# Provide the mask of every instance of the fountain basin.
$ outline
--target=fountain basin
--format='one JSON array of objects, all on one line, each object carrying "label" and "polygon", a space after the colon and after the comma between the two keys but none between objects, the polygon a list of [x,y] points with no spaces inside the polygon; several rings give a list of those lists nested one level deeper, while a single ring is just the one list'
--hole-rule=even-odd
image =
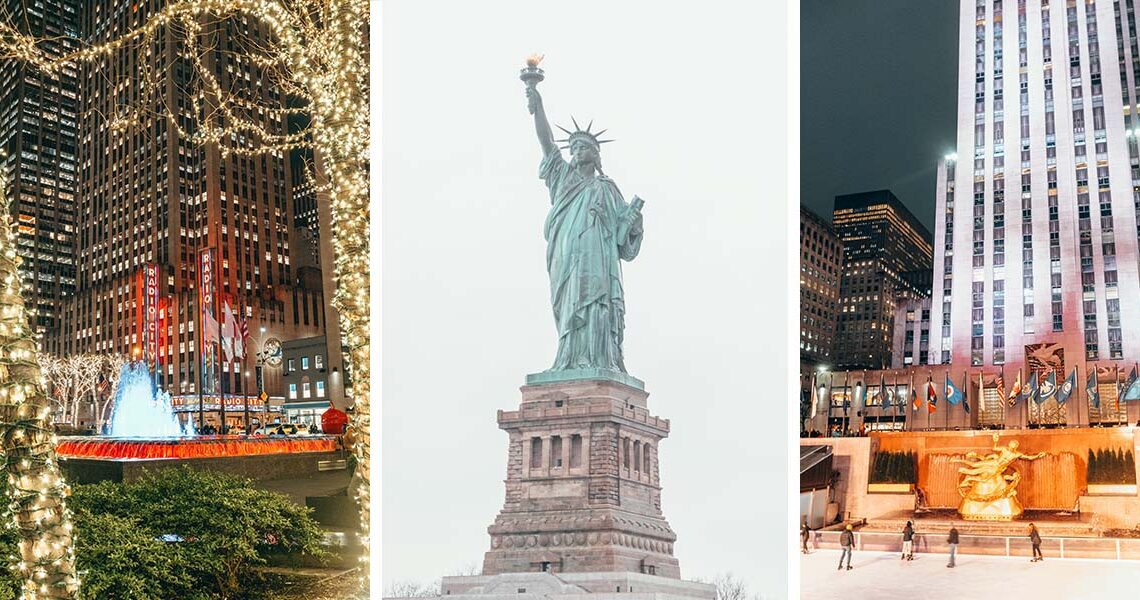
[{"label": "fountain basin", "polygon": [[170,438],[122,438],[79,436],[60,437],[56,450],[65,478],[70,482],[84,484],[108,480],[118,482],[131,481],[141,476],[143,472],[184,465],[192,468],[224,472],[257,480],[304,478],[322,471],[346,469],[347,452],[338,448],[337,438],[332,436],[288,437],[203,436]]},{"label": "fountain basin", "polygon": [[57,455],[64,458],[98,458],[128,460],[181,459],[319,452],[331,452],[337,450],[337,439],[331,436],[320,436],[292,438],[232,436],[200,436],[176,438],[117,438],[93,436],[61,437],[56,449]]}]

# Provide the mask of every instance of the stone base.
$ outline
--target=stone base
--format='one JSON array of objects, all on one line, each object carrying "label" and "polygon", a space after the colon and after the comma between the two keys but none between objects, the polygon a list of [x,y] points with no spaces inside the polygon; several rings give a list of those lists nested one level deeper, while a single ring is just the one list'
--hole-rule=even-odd
[{"label": "stone base", "polygon": [[594,380],[613,381],[644,391],[645,387],[644,382],[637,378],[616,370],[597,368],[559,370],[530,374],[526,375],[526,386],[587,380]]},{"label": "stone base", "polygon": [[256,455],[223,457],[138,460],[61,457],[59,462],[65,478],[69,483],[88,484],[102,481],[129,482],[136,480],[147,470],[153,471],[185,465],[191,468],[228,473],[256,480],[268,480],[298,478],[336,467],[343,469],[346,454],[342,451],[334,452]]},{"label": "stone base", "polygon": [[530,573],[514,573],[486,576],[443,577],[441,584],[441,596],[450,600],[457,597],[485,600],[536,600],[553,597],[569,600],[712,600],[716,598],[715,585],[686,581],[639,573],[617,572],[587,573],[563,573],[557,574],[534,572]]}]

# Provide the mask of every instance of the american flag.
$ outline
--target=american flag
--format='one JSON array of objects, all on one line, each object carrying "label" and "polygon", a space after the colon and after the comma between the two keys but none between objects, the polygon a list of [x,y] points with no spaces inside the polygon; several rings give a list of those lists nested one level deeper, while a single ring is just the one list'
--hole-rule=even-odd
[{"label": "american flag", "polygon": [[108,379],[104,377],[100,383],[98,384],[97,389],[99,395],[106,395],[110,388],[110,383]]},{"label": "american flag", "polygon": [[250,331],[249,333],[248,323],[245,318],[241,318],[239,324],[239,328],[240,332],[243,342],[243,346],[245,345],[245,341],[250,337]]}]

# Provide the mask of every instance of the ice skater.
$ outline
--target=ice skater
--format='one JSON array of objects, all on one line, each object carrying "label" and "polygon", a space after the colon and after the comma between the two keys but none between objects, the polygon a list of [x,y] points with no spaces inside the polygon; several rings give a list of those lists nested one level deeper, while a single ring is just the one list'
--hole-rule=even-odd
[{"label": "ice skater", "polygon": [[852,531],[852,525],[848,524],[843,532],[841,533],[840,540],[842,552],[837,570],[842,570],[844,565],[844,557],[846,557],[846,569],[851,570],[851,560],[853,552],[854,538]]},{"label": "ice skater", "polygon": [[947,565],[948,568],[955,568],[956,551],[959,541],[959,533],[955,526],[952,525],[948,535],[947,541],[949,546],[949,562]]},{"label": "ice skater", "polygon": [[908,520],[903,531],[903,543],[901,560],[913,560],[913,538],[915,532],[912,521]]},{"label": "ice skater", "polygon": [[1032,546],[1033,557],[1030,562],[1043,561],[1043,556],[1040,548],[1041,542],[1041,537],[1034,523],[1030,523],[1029,528],[1029,536]]}]

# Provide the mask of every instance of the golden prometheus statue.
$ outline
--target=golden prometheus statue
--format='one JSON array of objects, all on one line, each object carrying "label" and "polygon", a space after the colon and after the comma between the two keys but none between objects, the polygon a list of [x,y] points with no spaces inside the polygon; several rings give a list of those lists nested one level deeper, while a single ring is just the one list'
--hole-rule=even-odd
[{"label": "golden prometheus statue", "polygon": [[1029,455],[1018,452],[1018,442],[1012,439],[1006,447],[998,445],[999,434],[993,434],[993,452],[981,458],[976,452],[968,452],[963,459],[954,459],[950,462],[967,464],[958,471],[963,477],[959,483],[958,490],[963,499],[957,512],[966,520],[997,520],[1008,521],[1019,517],[1024,511],[1016,496],[1020,475],[1016,470],[1006,475],[1006,470],[1018,459],[1033,460],[1045,456],[1045,452]]}]

